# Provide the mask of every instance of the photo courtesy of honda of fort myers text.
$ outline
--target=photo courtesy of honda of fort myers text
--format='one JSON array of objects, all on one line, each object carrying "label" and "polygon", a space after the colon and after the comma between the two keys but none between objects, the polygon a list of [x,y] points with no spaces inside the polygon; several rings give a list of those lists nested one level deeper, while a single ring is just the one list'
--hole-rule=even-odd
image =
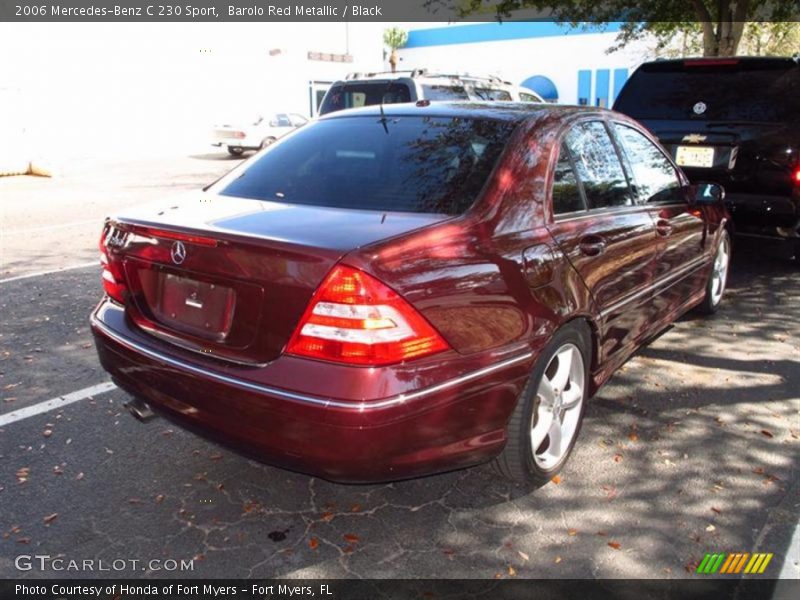
[{"label": "photo courtesy of honda of fort myers text", "polygon": [[800,576],[797,446],[800,436],[800,312],[800,35],[796,2],[745,0],[536,1],[300,2],[0,2],[0,598],[519,598],[796,598]]}]

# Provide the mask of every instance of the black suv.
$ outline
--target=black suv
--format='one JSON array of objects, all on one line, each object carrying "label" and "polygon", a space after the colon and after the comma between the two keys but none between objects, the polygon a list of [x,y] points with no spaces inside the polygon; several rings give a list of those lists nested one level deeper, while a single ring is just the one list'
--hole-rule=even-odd
[{"label": "black suv", "polygon": [[755,237],[777,242],[800,262],[800,62],[795,58],[734,57],[707,59],[661,60],[642,64],[629,79],[615,102],[614,109],[640,121],[654,133],[693,182],[712,181],[724,185],[735,234],[739,236]]}]

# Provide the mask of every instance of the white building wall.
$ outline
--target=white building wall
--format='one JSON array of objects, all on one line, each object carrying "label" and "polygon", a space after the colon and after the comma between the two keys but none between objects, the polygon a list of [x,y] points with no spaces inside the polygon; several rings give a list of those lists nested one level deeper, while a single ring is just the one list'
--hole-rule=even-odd
[{"label": "white building wall", "polygon": [[[309,114],[309,81],[334,81],[349,72],[379,70],[383,60],[382,32],[386,24],[370,23],[24,23],[0,24],[0,56],[14,58],[0,61],[0,85],[17,91],[26,107],[27,123],[14,122],[12,126],[26,129],[30,143],[40,155],[69,158],[124,153],[134,154],[172,152],[177,148],[198,151],[208,149],[211,125],[224,120],[248,119],[273,110]],[[354,63],[327,62],[308,60],[308,51],[353,55]],[[0,154],[9,154],[9,138],[0,138]]]},{"label": "white building wall", "polygon": [[594,81],[597,70],[610,69],[610,105],[613,101],[614,69],[628,69],[629,74],[640,64],[647,59],[647,44],[635,43],[621,51],[607,54],[607,50],[615,44],[616,33],[579,33],[574,31],[568,35],[564,35],[559,37],[545,37],[405,48],[399,50],[400,68],[407,69],[426,67],[430,70],[444,72],[469,72],[475,74],[493,74],[517,84],[535,75],[543,75],[555,83],[559,93],[559,103],[574,104],[578,102],[578,70],[589,70],[592,74],[592,98],[596,98]]}]

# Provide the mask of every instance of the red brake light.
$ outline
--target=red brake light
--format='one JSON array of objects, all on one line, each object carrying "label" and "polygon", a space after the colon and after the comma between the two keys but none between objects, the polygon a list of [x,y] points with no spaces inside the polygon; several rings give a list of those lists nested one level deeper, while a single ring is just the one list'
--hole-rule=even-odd
[{"label": "red brake light", "polygon": [[216,247],[218,243],[217,239],[171,231],[152,228],[142,228],[142,231],[148,235],[156,237],[182,241],[198,245]]},{"label": "red brake light", "polygon": [[800,166],[799,166],[797,167],[796,167],[792,175],[792,180],[795,185],[800,185]]},{"label": "red brake light", "polygon": [[708,59],[690,59],[683,62],[684,67],[699,67],[706,66],[729,65],[735,65],[739,63],[739,60],[734,58],[710,58]]},{"label": "red brake light", "polygon": [[424,356],[449,349],[449,345],[421,314],[399,295],[371,275],[347,266],[339,265],[330,272],[314,295],[286,349],[288,354],[356,365],[384,365]]},{"label": "red brake light", "polygon": [[116,262],[109,260],[107,244],[108,237],[113,231],[113,227],[106,225],[102,232],[99,245],[101,253],[100,260],[102,267],[102,282],[103,288],[107,295],[114,300],[120,303],[124,303],[124,293],[126,289],[123,279],[120,267]]}]

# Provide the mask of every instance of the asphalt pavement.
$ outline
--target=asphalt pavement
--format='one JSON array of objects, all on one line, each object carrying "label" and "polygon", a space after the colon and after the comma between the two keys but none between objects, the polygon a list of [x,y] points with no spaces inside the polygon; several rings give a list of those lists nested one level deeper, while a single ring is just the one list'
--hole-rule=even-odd
[{"label": "asphalt pavement", "polygon": [[[706,552],[774,552],[770,575],[800,576],[791,541],[799,516],[798,443],[800,436],[800,271],[792,263],[762,256],[757,248],[736,248],[728,295],[720,312],[710,319],[689,314],[638,353],[590,403],[577,448],[561,477],[536,491],[504,482],[486,466],[409,481],[380,485],[341,485],[256,463],[159,419],[142,425],[122,408],[128,396],[118,389],[90,394],[109,379],[99,367],[90,338],[87,316],[101,296],[99,266],[83,266],[97,259],[97,239],[104,214],[160,195],[196,189],[237,163],[221,156],[199,153],[195,156],[129,161],[74,170],[61,181],[29,178],[1,179],[2,233],[0,284],[0,577],[223,577],[690,578]],[[24,568],[27,554],[93,562],[94,572]],[[97,571],[100,560],[119,569]]]}]

